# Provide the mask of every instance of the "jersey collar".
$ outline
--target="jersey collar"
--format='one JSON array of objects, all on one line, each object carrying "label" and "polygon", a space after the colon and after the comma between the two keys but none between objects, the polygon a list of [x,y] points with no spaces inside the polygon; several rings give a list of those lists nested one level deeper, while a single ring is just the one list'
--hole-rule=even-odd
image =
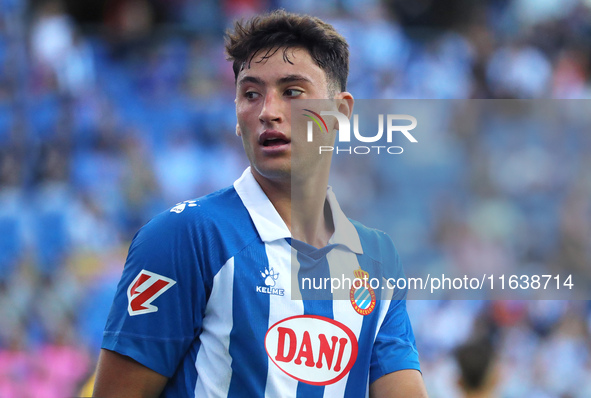
[{"label": "jersey collar", "polygon": [[335,230],[328,243],[333,244],[343,245],[347,247],[356,254],[363,254],[363,251],[358,233],[355,227],[342,211],[333,192],[331,187],[328,185],[327,192],[327,199],[332,213]]},{"label": "jersey collar", "polygon": [[[262,241],[269,242],[281,239],[291,238],[291,234],[285,223],[260,186],[252,174],[250,166],[248,167],[239,179],[235,181],[233,185],[235,189],[249,213],[252,220]],[[362,254],[363,252],[359,236],[356,229],[351,222],[342,211],[330,186],[327,190],[327,200],[330,206],[335,227],[335,231],[328,244],[344,245],[352,251],[358,254]]]},{"label": "jersey collar", "polygon": [[243,173],[241,177],[233,183],[235,189],[249,213],[252,220],[262,241],[267,242],[291,237],[291,233],[285,223],[260,186],[251,173],[251,169],[249,166]]}]

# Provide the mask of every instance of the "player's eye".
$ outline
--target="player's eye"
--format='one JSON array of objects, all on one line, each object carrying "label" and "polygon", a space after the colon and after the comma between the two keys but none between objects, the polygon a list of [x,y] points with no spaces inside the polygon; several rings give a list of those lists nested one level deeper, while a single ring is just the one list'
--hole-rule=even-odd
[{"label": "player's eye", "polygon": [[302,90],[294,89],[287,89],[284,94],[289,97],[296,97],[302,94],[303,92]]},{"label": "player's eye", "polygon": [[248,99],[255,99],[259,97],[260,95],[260,94],[254,91],[248,91],[243,95]]}]

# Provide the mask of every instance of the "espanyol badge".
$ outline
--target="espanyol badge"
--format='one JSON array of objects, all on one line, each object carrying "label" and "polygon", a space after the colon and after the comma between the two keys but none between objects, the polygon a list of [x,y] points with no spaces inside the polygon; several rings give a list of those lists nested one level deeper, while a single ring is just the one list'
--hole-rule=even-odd
[{"label": "espanyol badge", "polygon": [[350,290],[350,300],[355,311],[361,315],[368,315],[374,310],[376,303],[376,296],[374,290],[370,287],[368,282],[369,278],[369,273],[361,269],[359,269],[354,271],[355,277]]}]

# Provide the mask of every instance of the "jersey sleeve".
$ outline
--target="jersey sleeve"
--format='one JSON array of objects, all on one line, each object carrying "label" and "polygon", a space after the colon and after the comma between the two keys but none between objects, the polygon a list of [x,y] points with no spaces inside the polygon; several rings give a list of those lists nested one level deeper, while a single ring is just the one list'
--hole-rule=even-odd
[{"label": "jersey sleeve", "polygon": [[406,309],[406,300],[391,300],[387,314],[377,334],[372,352],[370,370],[370,383],[389,373],[405,369],[415,369],[420,371],[419,357],[411,325]]},{"label": "jersey sleeve", "polygon": [[167,377],[172,377],[180,361],[201,329],[202,315],[206,302],[206,289],[202,266],[195,243],[199,238],[191,229],[172,214],[163,213],[144,226],[133,239],[107,322],[104,333],[102,348],[120,353]]},{"label": "jersey sleeve", "polygon": [[[389,373],[406,369],[415,369],[420,371],[419,357],[412,328],[406,307],[406,289],[394,291],[392,299],[380,302],[384,307],[385,314],[378,330],[372,351],[370,369],[370,383]],[[400,258],[389,236],[383,233],[381,242],[382,246],[383,275],[384,279],[393,278],[404,278],[404,272]]]}]

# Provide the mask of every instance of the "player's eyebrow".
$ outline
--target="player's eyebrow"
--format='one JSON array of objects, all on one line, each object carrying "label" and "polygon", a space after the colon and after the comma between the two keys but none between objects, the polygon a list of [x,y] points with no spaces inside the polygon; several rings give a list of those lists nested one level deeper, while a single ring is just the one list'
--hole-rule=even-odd
[{"label": "player's eyebrow", "polygon": [[238,83],[238,86],[241,86],[247,83],[253,83],[258,85],[265,86],[266,85],[264,81],[261,79],[256,77],[250,76],[245,76],[241,78]]},{"label": "player's eyebrow", "polygon": [[[301,75],[297,74],[291,74],[286,76],[282,77],[277,80],[277,84],[281,85],[290,83],[301,82],[312,83],[310,79]],[[266,82],[261,79],[257,77],[251,76],[244,76],[238,81],[238,86],[241,86],[247,83],[251,83],[262,86],[266,86]]]},{"label": "player's eyebrow", "polygon": [[291,83],[300,82],[304,82],[311,83],[310,79],[307,78],[301,75],[296,74],[292,74],[286,76],[279,79],[278,78],[278,83],[281,84]]}]

